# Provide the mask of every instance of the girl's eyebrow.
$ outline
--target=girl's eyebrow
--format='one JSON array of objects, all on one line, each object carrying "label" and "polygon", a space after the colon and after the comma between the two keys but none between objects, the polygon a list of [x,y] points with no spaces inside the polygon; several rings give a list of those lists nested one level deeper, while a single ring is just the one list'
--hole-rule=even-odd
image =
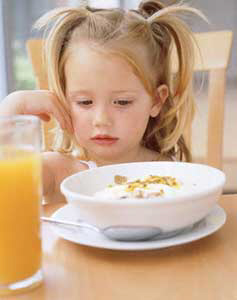
[{"label": "girl's eyebrow", "polygon": [[[92,94],[91,91],[87,90],[79,90],[77,91],[69,92],[68,95],[69,98],[72,98],[78,95],[83,94]],[[136,94],[140,91],[136,90],[128,90],[125,89],[121,90],[114,90],[109,93],[114,94],[118,94],[123,93]]]},{"label": "girl's eyebrow", "polygon": [[73,91],[68,93],[68,97],[73,98],[73,97],[78,95],[81,94],[90,94],[90,91],[88,90],[76,90],[78,91]]},{"label": "girl's eyebrow", "polygon": [[[76,98],[78,96],[82,95],[91,96],[93,93],[88,90],[79,90],[77,91],[69,92],[67,97],[70,99]],[[115,91],[110,91],[111,95],[125,94],[130,95],[137,95],[139,91],[137,90],[113,90]]]},{"label": "girl's eyebrow", "polygon": [[135,94],[138,93],[138,90],[115,90],[111,92],[112,94],[127,93]]}]

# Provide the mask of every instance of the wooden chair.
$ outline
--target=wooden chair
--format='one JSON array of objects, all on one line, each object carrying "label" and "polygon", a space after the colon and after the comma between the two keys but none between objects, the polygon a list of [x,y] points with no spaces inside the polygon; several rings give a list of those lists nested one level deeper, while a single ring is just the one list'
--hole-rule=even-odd
[{"label": "wooden chair", "polygon": [[[196,48],[195,59],[195,71],[208,71],[209,75],[208,90],[208,131],[207,154],[205,161],[207,164],[218,168],[222,168],[223,156],[223,140],[225,92],[226,82],[226,72],[230,57],[232,42],[232,31],[218,31],[214,32],[195,33],[195,35],[200,53]],[[37,83],[37,87],[41,89],[47,89],[47,76],[42,63],[42,51],[43,41],[31,39],[27,41],[27,46],[28,54],[32,64]],[[50,142],[48,133],[48,128],[52,127],[52,123],[46,126],[44,131],[45,135],[45,143],[46,149]],[[190,130],[188,139],[191,144],[191,130]],[[174,66],[175,64],[176,56],[174,52]]]},{"label": "wooden chair", "polygon": [[[196,47],[195,60],[195,71],[208,71],[208,94],[207,98],[208,102],[208,116],[207,149],[207,153],[204,162],[209,165],[222,169],[223,163],[223,148],[224,126],[224,110],[225,102],[226,76],[227,68],[229,63],[232,45],[233,35],[231,31],[218,31],[214,32],[196,33],[195,36],[199,50]],[[193,142],[191,146],[195,147],[195,142]]]}]

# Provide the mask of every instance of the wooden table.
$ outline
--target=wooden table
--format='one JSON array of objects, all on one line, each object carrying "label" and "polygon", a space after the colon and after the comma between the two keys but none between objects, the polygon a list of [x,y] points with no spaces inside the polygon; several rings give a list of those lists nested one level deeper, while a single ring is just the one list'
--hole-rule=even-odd
[{"label": "wooden table", "polygon": [[[43,265],[45,280],[42,286],[21,295],[2,298],[9,300],[85,300],[156,300],[160,299],[165,300],[197,300],[230,300],[237,299],[237,195],[226,195],[221,197],[220,204],[228,214],[226,223],[222,228],[212,235],[197,241],[187,244],[164,249],[137,252],[105,250],[93,248],[72,243],[59,238],[53,233],[49,226],[44,225],[43,232],[43,248],[44,252]],[[45,205],[45,213],[49,215],[60,205]]]}]

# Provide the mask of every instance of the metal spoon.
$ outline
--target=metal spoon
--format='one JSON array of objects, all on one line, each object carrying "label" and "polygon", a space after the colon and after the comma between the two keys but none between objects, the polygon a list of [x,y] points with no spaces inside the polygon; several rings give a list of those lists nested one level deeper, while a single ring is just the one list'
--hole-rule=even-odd
[{"label": "metal spoon", "polygon": [[42,222],[47,222],[53,224],[61,225],[72,226],[76,228],[84,228],[96,231],[97,232],[102,234],[108,238],[113,240],[126,241],[143,241],[155,238],[156,236],[163,235],[161,229],[157,227],[147,226],[124,226],[120,225],[114,226],[110,226],[103,228],[99,228],[96,226],[87,223],[83,221],[73,222],[55,219],[50,218],[46,217],[41,217]]}]

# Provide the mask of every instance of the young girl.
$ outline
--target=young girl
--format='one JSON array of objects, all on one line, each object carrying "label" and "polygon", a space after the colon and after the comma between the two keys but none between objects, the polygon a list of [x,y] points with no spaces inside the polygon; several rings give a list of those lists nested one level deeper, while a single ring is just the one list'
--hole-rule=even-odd
[{"label": "young girl", "polygon": [[[38,20],[36,27],[40,29],[44,27],[50,28],[45,42],[45,54],[49,86],[49,90],[31,91],[20,91],[10,94],[0,105],[0,115],[19,114],[31,114],[39,116],[43,121],[48,121],[51,115],[57,120],[59,125],[52,151],[43,153],[43,188],[45,197],[58,200],[62,198],[59,187],[62,180],[67,176],[86,169],[92,165],[97,166],[126,162],[180,159],[190,161],[191,157],[184,140],[183,133],[186,127],[191,122],[193,115],[192,80],[193,56],[192,35],[186,24],[175,14],[181,12],[190,12],[202,15],[197,10],[183,5],[167,6],[155,0],[149,1],[141,1],[138,10],[125,11],[120,9],[93,9],[88,7],[70,8],[62,8],[51,11]],[[178,66],[175,73],[170,59],[173,46],[177,48]]]}]

